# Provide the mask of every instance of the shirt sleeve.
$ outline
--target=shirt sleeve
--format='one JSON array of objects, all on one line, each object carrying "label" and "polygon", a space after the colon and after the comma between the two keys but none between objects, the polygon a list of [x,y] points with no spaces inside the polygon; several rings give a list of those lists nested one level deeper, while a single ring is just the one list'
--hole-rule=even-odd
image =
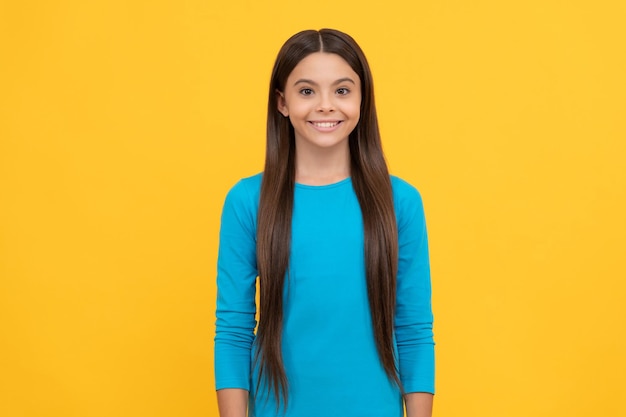
[{"label": "shirt sleeve", "polygon": [[214,341],[214,365],[216,389],[231,388],[250,389],[251,350],[254,339],[255,317],[256,309],[255,300],[257,269],[256,260],[256,205],[247,189],[246,184],[240,181],[228,193],[222,211],[217,269],[216,335]]},{"label": "shirt sleeve", "polygon": [[395,322],[395,334],[397,346],[400,377],[405,393],[426,392],[434,394],[435,390],[434,383],[435,366],[433,328],[433,316],[431,304],[431,288],[429,255],[426,226],[422,200],[418,190],[404,182],[400,195],[396,200],[397,207],[399,243],[399,259],[397,283],[397,298]]}]

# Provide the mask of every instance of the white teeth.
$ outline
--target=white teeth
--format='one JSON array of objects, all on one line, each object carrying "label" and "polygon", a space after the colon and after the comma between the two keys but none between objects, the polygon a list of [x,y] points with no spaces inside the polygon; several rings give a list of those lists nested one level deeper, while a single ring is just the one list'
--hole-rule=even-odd
[{"label": "white teeth", "polygon": [[335,126],[339,123],[337,122],[313,122],[313,123],[316,127],[325,128],[330,128]]}]

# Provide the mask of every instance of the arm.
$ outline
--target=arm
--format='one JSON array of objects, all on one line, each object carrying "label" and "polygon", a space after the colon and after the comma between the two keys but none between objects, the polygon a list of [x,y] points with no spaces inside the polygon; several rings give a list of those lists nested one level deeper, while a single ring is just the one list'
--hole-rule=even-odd
[{"label": "arm", "polygon": [[401,182],[397,184],[396,206],[398,222],[399,255],[395,325],[395,333],[398,352],[398,361],[401,381],[406,394],[405,401],[408,417],[430,417],[434,391],[434,358],[433,319],[431,303],[431,287],[428,243],[423,205],[419,192],[407,184]]},{"label": "arm", "polygon": [[222,389],[217,391],[218,408],[220,417],[246,417],[248,396],[248,391],[241,389]]},{"label": "arm", "polygon": [[405,395],[406,417],[432,417],[433,399],[433,394],[427,393],[410,393]]},{"label": "arm", "polygon": [[240,182],[227,195],[222,212],[218,260],[216,318],[216,328],[214,358],[215,379],[220,417],[245,417],[249,391],[251,352],[254,336],[256,306],[255,302],[256,280],[255,206],[245,185]]}]

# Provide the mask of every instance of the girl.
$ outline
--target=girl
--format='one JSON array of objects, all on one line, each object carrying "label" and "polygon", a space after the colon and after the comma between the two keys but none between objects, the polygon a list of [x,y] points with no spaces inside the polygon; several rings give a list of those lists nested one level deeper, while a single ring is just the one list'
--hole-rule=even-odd
[{"label": "girl", "polygon": [[[408,417],[430,417],[434,390],[434,357],[428,249],[422,202],[418,191],[400,178],[389,176],[382,152],[374,100],[372,76],[364,54],[351,37],[336,30],[303,31],[290,38],[279,51],[271,77],[268,112],[266,159],[264,173],[239,181],[227,195],[222,215],[218,264],[218,288],[215,348],[215,374],[220,417],[270,416],[321,417],[402,417],[404,403]],[[255,278],[259,277],[260,307],[258,328],[255,335]]]}]

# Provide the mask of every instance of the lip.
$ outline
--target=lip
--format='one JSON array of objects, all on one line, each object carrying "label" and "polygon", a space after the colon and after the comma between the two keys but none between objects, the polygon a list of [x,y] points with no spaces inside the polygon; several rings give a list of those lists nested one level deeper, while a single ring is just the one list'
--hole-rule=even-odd
[{"label": "lip", "polygon": [[[309,125],[316,130],[322,132],[331,132],[335,130],[340,127],[343,121],[341,120],[313,120],[308,122]],[[323,124],[324,126],[320,125]],[[327,125],[330,124],[330,126]]]}]

